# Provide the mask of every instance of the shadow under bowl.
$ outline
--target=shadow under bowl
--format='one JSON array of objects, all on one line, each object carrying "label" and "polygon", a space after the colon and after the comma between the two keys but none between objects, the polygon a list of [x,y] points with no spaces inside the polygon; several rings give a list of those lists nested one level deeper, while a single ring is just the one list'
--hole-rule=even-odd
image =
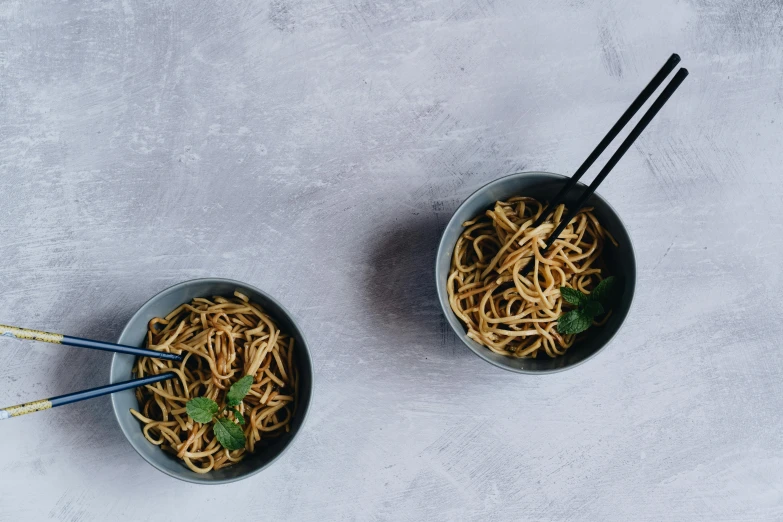
[{"label": "shadow under bowl", "polygon": [[[282,330],[295,338],[294,358],[300,374],[299,399],[295,416],[292,420],[290,432],[273,440],[269,446],[258,449],[240,462],[229,467],[203,474],[198,474],[187,468],[183,462],[145,439],[142,432],[142,425],[128,410],[140,408],[133,389],[116,393],[111,396],[113,411],[122,431],[137,453],[154,467],[170,476],[188,482],[204,484],[222,484],[236,481],[254,475],[270,465],[286,451],[302,428],[308,411],[312,395],[313,377],[312,361],[304,336],[287,310],[273,298],[262,291],[246,284],[228,279],[209,278],[187,281],[168,288],[147,301],[132,317],[122,332],[117,343],[132,346],[144,346],[148,323],[153,317],[164,317],[179,306],[197,297],[230,296],[237,290],[262,307],[277,323]],[[112,358],[110,382],[115,383],[131,379],[135,356],[117,353]]]},{"label": "shadow under bowl", "polygon": [[[634,251],[630,236],[615,210],[597,193],[591,196],[586,205],[594,208],[594,213],[602,226],[610,232],[618,243],[619,247],[607,242],[603,255],[609,274],[622,277],[624,284],[623,294],[607,323],[601,327],[590,328],[585,337],[577,342],[561,356],[552,359],[546,355],[535,358],[513,358],[497,354],[467,337],[465,327],[451,309],[448,298],[447,281],[451,266],[453,250],[463,230],[463,223],[494,207],[494,203],[516,196],[527,196],[543,201],[550,201],[568,180],[567,176],[543,172],[523,172],[500,178],[478,189],[459,206],[445,228],[437,251],[435,275],[439,302],[449,324],[460,339],[477,355],[491,364],[510,371],[528,374],[539,374],[552,373],[573,367],[592,357],[608,344],[619,330],[629,312],[634,295],[636,280],[636,265]],[[565,201],[567,207],[573,203],[586,187],[578,182]]]}]

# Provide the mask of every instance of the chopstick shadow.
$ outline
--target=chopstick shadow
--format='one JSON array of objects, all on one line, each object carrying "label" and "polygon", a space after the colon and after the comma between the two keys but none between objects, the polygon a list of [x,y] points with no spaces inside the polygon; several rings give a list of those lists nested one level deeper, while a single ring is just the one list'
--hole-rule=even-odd
[{"label": "chopstick shadow", "polygon": [[[53,416],[52,421],[57,424],[58,428],[68,432],[72,438],[102,447],[118,447],[125,444],[124,438],[115,421],[109,395],[63,406],[44,413]],[[53,353],[55,377],[51,380],[56,384],[51,395],[57,396],[109,384],[109,374],[113,353],[74,347],[62,346]],[[79,337],[115,342],[123,326],[133,313],[132,308],[125,310],[114,310],[92,316],[67,334]]]},{"label": "chopstick shadow", "polygon": [[449,327],[439,306],[434,274],[436,253],[439,240],[447,221],[447,217],[426,213],[400,218],[382,225],[374,235],[375,241],[369,242],[368,264],[369,271],[365,279],[366,299],[370,319],[378,331],[384,335],[384,342],[378,344],[393,350],[395,356],[406,354],[423,358],[435,349],[437,353],[454,355],[458,340]]}]

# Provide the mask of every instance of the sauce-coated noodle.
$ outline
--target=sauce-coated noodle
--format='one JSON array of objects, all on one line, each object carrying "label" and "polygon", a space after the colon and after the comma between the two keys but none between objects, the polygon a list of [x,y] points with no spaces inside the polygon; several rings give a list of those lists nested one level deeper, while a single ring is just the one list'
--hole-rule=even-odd
[{"label": "sauce-coated noodle", "polygon": [[[184,355],[182,363],[144,357],[137,359],[134,371],[136,378],[173,371],[179,377],[136,389],[141,411],[131,410],[132,414],[143,423],[143,433],[147,440],[180,458],[193,472],[202,473],[223,468],[237,462],[272,439],[290,431],[290,423],[295,413],[298,390],[298,373],[294,360],[294,339],[280,330],[273,319],[241,293],[235,292],[234,297],[195,298],[191,303],[182,305],[164,318],[155,318],[150,321],[147,334],[147,348]],[[254,375],[254,384],[238,409],[247,421],[243,427],[246,441],[246,447],[232,452],[223,448],[215,437],[211,425],[195,423],[186,413],[185,406],[188,400],[197,397],[209,397],[223,407],[228,388],[245,375]]]},{"label": "sauce-coated noodle", "polygon": [[[616,241],[600,224],[590,208],[582,209],[570,222],[543,257],[541,251],[547,238],[566,213],[564,205],[559,205],[547,221],[535,228],[530,228],[544,209],[543,204],[530,197],[515,197],[498,203],[483,215],[464,223],[465,228],[455,246],[447,288],[451,308],[467,328],[467,336],[496,353],[512,357],[535,357],[542,351],[551,357],[562,355],[574,342],[576,336],[559,334],[556,327],[558,318],[564,313],[560,287],[566,286],[588,293],[604,278],[600,260],[606,238],[616,245]],[[532,268],[524,275],[523,270],[532,258]]]}]

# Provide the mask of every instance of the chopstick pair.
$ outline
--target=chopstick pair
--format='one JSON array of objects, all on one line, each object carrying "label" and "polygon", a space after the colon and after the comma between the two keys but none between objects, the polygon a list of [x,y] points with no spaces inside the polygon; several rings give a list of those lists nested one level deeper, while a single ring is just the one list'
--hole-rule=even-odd
[{"label": "chopstick pair", "polygon": [[[583,192],[547,239],[544,247],[540,252],[542,257],[582,207],[656,115],[688,75],[687,69],[681,67],[622,143],[593,181]],[[533,223],[532,228],[540,226],[565,198],[588,169],[610,144],[673,70],[681,60],[675,52],[668,60],[622,115],[573,175],[542,212],[538,219]],[[534,259],[533,257],[522,270],[524,275],[533,267]]]},{"label": "chopstick pair", "polygon": [[[178,362],[183,359],[180,355],[123,345],[68,336],[54,333],[20,328],[12,326],[0,325],[0,337],[8,337],[27,340],[33,340],[50,343],[122,353],[139,356],[151,357]],[[163,374],[136,379],[90,389],[55,397],[3,408],[0,408],[0,420],[29,413],[105,395],[177,377],[175,372],[168,372]]]}]

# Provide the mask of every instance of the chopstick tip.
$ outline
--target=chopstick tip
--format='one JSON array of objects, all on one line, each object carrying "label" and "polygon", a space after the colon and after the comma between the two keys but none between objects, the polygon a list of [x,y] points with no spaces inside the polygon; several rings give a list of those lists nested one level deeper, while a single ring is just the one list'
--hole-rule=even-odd
[{"label": "chopstick tip", "polygon": [[680,68],[675,75],[672,81],[672,82],[677,84],[678,85],[689,75],[689,71],[685,68]]}]

